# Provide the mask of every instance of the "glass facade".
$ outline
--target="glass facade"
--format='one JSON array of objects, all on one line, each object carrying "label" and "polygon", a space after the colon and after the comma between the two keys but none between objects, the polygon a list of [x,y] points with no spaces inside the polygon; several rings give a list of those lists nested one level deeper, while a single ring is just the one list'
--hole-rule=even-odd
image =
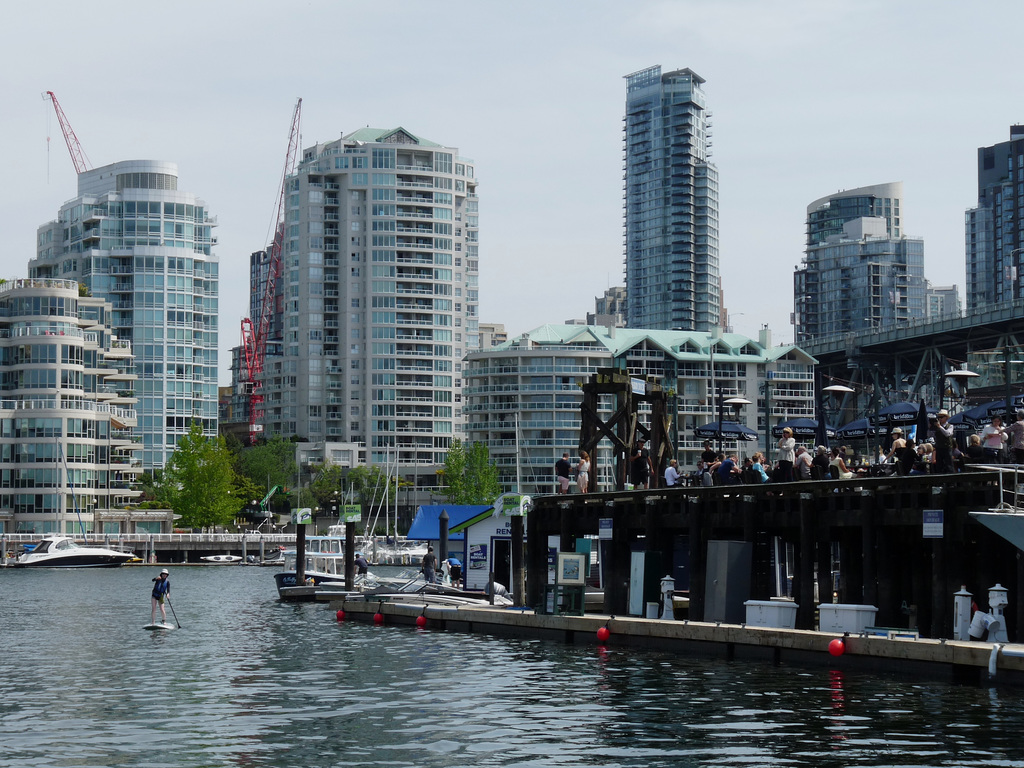
[{"label": "glass facade", "polygon": [[710,123],[703,90],[704,79],[687,68],[663,74],[658,66],[628,75],[624,126],[626,271],[628,324],[632,327],[663,329],[707,330],[719,324],[721,299],[718,244],[718,172],[709,161]]},{"label": "glass facade", "polygon": [[79,176],[79,196],[61,207],[57,220],[38,229],[37,257],[29,263],[30,276],[78,279],[93,296],[107,299],[112,305],[111,325],[120,339],[133,343],[138,384],[139,432],[143,439],[142,464],[148,469],[161,468],[193,421],[201,422],[205,435],[217,435],[218,324],[219,264],[212,250],[215,221],[197,196],[177,190],[177,169],[174,164],[154,161],[128,161],[85,172]]},{"label": "glass facade", "polygon": [[1010,141],[978,149],[978,207],[967,211],[965,241],[967,268],[967,310],[983,309],[987,306],[1024,298],[1021,282],[1024,277],[1024,126],[1011,126]]}]

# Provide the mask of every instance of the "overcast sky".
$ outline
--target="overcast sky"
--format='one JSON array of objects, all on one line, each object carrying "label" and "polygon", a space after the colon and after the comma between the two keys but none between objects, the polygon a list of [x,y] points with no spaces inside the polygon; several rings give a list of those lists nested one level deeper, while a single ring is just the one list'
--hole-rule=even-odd
[{"label": "overcast sky", "polygon": [[885,182],[904,181],[904,229],[925,239],[925,274],[934,284],[964,284],[964,211],[976,203],[976,149],[1007,140],[1011,123],[1024,122],[1019,59],[1024,3],[868,0],[805,1],[724,0],[541,2],[196,2],[21,3],[5,10],[0,58],[0,224],[3,277],[25,277],[38,225],[54,218],[60,205],[77,194],[74,170],[51,106],[40,94],[54,90],[94,167],[131,158],[169,160],[179,165],[179,188],[199,194],[219,220],[221,383],[227,383],[228,349],[239,342],[239,322],[247,308],[248,255],[266,245],[283,166],[292,107],[301,95],[303,147],[363,127],[403,127],[475,159],[480,183],[480,319],[505,324],[510,334],[584,315],[607,286],[623,284],[622,151],[623,75],[650,66],[689,67],[702,76],[713,121],[713,159],[720,172],[721,266],[725,296],[737,332],[753,335],[767,323],[776,343],[792,339],[792,273],[801,258],[806,205],[829,192]]}]

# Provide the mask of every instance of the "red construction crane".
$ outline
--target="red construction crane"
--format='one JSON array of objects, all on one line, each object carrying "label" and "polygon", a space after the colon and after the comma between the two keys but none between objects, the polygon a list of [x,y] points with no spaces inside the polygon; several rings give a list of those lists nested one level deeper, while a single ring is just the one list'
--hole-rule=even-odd
[{"label": "red construction crane", "polygon": [[275,214],[273,241],[267,250],[265,283],[258,316],[254,319],[247,317],[241,320],[242,345],[245,357],[245,371],[241,372],[241,382],[247,386],[249,396],[249,442],[254,445],[263,427],[260,421],[263,415],[263,375],[267,344],[277,280],[281,273],[282,255],[285,230],[285,202],[287,179],[294,172],[298,149],[300,116],[302,99],[298,98],[294,108],[287,152]]},{"label": "red construction crane", "polygon": [[52,102],[77,174],[80,174],[91,169],[91,164],[84,152],[71,125],[63,111],[53,91],[47,91],[43,98],[47,98]]}]

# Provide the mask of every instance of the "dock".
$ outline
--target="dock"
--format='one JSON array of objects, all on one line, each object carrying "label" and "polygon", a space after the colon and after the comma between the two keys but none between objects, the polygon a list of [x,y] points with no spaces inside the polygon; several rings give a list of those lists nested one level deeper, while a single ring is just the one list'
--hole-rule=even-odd
[{"label": "dock", "polygon": [[[642,648],[690,656],[728,660],[743,660],[796,668],[821,667],[857,672],[878,672],[959,684],[1024,685],[1024,645],[928,639],[892,638],[863,633],[846,635],[799,629],[795,630],[669,619],[652,619],[591,614],[581,616],[540,615],[529,609],[484,607],[445,607],[422,604],[353,600],[328,602],[332,615],[343,608],[346,621],[373,621],[379,611],[385,626],[401,626],[416,631],[419,616],[427,618],[423,630],[484,634],[498,637],[529,638],[576,645]],[[828,645],[838,638],[844,642],[844,652],[839,656],[832,656]],[[598,630],[606,626],[610,633],[605,643],[598,640]]]}]

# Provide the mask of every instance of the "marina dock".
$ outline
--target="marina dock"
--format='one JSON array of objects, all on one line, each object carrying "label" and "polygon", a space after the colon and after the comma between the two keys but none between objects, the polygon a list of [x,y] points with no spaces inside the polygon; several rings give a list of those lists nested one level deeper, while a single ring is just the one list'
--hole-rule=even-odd
[{"label": "marina dock", "polygon": [[[374,622],[376,614],[381,613],[383,626],[404,626],[416,630],[418,617],[426,617],[425,631],[446,631],[521,638],[532,638],[578,645],[602,645],[596,634],[604,626],[611,632],[604,644],[649,649],[726,660],[747,660],[781,666],[806,667],[827,667],[859,672],[882,672],[962,684],[1024,685],[1024,645],[927,639],[894,638],[865,634],[838,636],[834,633],[721,624],[683,620],[652,619],[591,614],[581,616],[539,615],[531,610],[472,606],[449,607],[372,601],[329,601],[332,613],[343,609],[345,620]],[[837,637],[843,640],[844,652],[839,656],[832,656],[828,647]]]}]

